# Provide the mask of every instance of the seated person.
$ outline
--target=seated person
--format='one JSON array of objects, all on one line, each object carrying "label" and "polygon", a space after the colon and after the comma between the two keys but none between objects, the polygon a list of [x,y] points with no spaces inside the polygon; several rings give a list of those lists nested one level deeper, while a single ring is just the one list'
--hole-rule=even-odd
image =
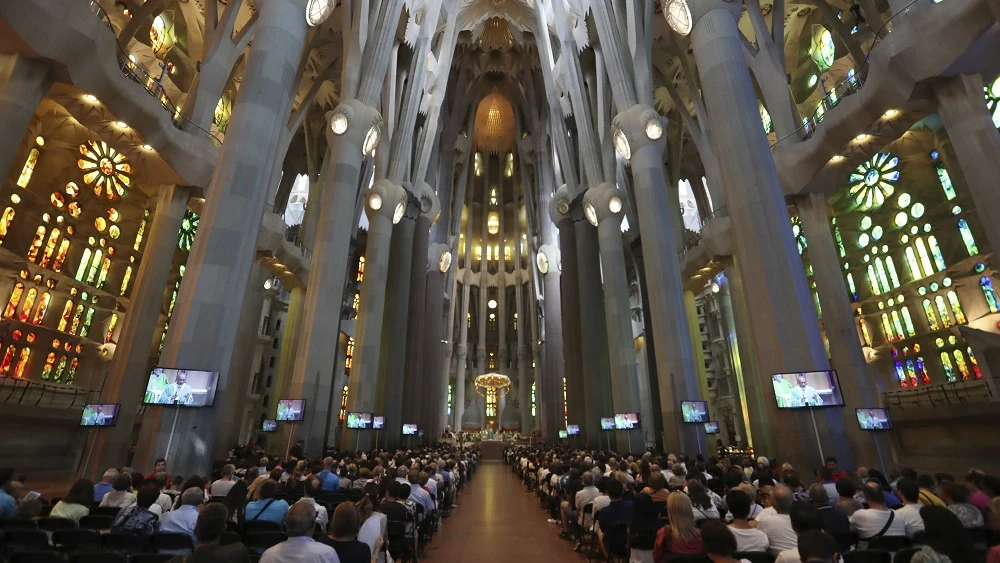
[{"label": "seated person", "polygon": [[[807,532],[815,530],[822,530],[823,520],[816,508],[807,504],[799,502],[795,502],[790,510],[790,520],[792,528],[797,537]],[[798,548],[798,537],[796,540],[796,547],[780,552],[777,557],[775,563],[798,563],[801,557]]]},{"label": "seated person", "polygon": [[312,536],[315,524],[316,513],[314,505],[303,503],[285,508],[286,515],[284,520],[285,528],[288,539],[266,550],[260,558],[260,563],[286,563],[297,562],[320,563],[340,563],[337,553],[332,547],[315,541]]},{"label": "seated person", "polygon": [[598,522],[598,538],[601,540],[600,545],[604,548],[604,536],[612,530],[619,523],[627,523],[632,519],[633,505],[632,500],[626,500],[622,498],[624,487],[620,481],[613,480],[608,483],[607,492],[610,502],[596,514],[596,518]]},{"label": "seated person", "polygon": [[732,533],[732,528],[726,526],[720,519],[706,521],[701,527],[700,531],[701,539],[706,554],[713,563],[740,563],[747,560],[741,560],[734,558],[737,548],[736,538]]},{"label": "seated person", "polygon": [[668,562],[671,555],[682,555],[699,554],[703,552],[703,547],[700,532],[695,523],[692,504],[688,496],[682,492],[676,491],[669,495],[667,505],[669,524],[658,531],[654,551],[654,562],[659,563]]},{"label": "seated person", "polygon": [[948,510],[952,511],[959,519],[965,528],[977,528],[984,526],[984,520],[982,512],[975,506],[969,502],[970,496],[970,492],[966,486],[958,483],[953,482],[946,485],[941,488],[941,499],[946,503]]},{"label": "seated person", "polygon": [[335,510],[329,528],[329,535],[319,539],[319,541],[334,548],[339,558],[340,563],[371,563],[373,559],[377,560],[378,554],[381,550],[381,543],[377,540],[373,556],[373,550],[366,544],[357,539],[360,528],[359,511],[352,502],[341,502]]},{"label": "seated person", "polygon": [[731,489],[726,496],[726,503],[733,520],[730,526],[730,531],[736,540],[738,552],[765,552],[769,546],[768,536],[762,531],[750,526],[748,516],[752,502],[749,496],[740,489]]},{"label": "seated person", "polygon": [[650,496],[654,502],[666,502],[669,495],[669,491],[666,487],[666,478],[661,471],[657,471],[650,474],[647,486],[640,492],[650,495]]},{"label": "seated person", "polygon": [[858,510],[864,508],[861,502],[855,498],[857,491],[854,481],[844,478],[837,481],[835,485],[838,494],[838,498],[835,507],[842,511],[848,518]]},{"label": "seated person", "polygon": [[897,483],[898,494],[903,503],[902,507],[895,510],[896,516],[904,522],[906,536],[911,539],[917,534],[924,532],[925,526],[920,513],[922,506],[919,502],[920,492],[919,486],[916,481],[908,478],[901,478]]},{"label": "seated person", "polygon": [[138,491],[136,504],[121,510],[111,526],[111,532],[116,533],[129,533],[141,535],[150,535],[156,532],[159,524],[159,516],[149,509],[155,503],[161,492],[155,483],[148,483],[141,486]]},{"label": "seated person", "polygon": [[194,552],[190,555],[176,557],[168,563],[250,563],[249,553],[243,543],[235,543],[227,545],[221,545],[220,540],[226,530],[229,517],[228,509],[221,503],[210,503],[201,509],[198,515],[195,527],[195,534],[197,542]]},{"label": "seated person", "polygon": [[190,487],[182,493],[180,499],[181,505],[176,509],[162,516],[160,520],[160,532],[168,533],[185,533],[192,539],[192,546],[198,542],[195,533],[195,529],[199,513],[199,507],[204,501],[204,490],[198,487]]},{"label": "seated person", "polygon": [[[275,498],[278,486],[277,482],[272,479],[268,479],[261,484],[259,491],[259,500],[252,501],[247,503],[245,511],[245,519],[248,521],[268,521],[280,524],[285,521],[285,516],[289,509],[289,505],[285,500]],[[312,512],[315,513],[315,507]]]},{"label": "seated person", "polygon": [[770,499],[774,513],[763,513],[758,519],[757,529],[765,533],[768,537],[770,553],[776,556],[780,553],[795,548],[797,544],[797,536],[792,527],[790,517],[790,511],[793,503],[791,490],[783,486],[774,486]]},{"label": "seated person", "polygon": [[74,483],[69,492],[63,499],[56,503],[50,512],[49,516],[53,518],[62,518],[70,520],[77,524],[82,517],[90,514],[92,502],[94,486],[90,480],[86,479],[80,479]]},{"label": "seated person", "polygon": [[837,563],[842,560],[839,553],[839,548],[835,539],[830,535],[818,530],[811,530],[799,535],[797,549],[800,559],[795,562],[801,561],[805,563]]},{"label": "seated person", "polygon": [[886,536],[905,536],[905,525],[902,519],[895,517],[895,513],[886,506],[885,497],[882,487],[877,481],[868,481],[863,488],[865,498],[869,508],[856,511],[849,519],[851,530],[859,536],[861,541],[860,546],[863,548],[867,546],[867,540],[877,537]]},{"label": "seated person", "polygon": [[132,483],[132,477],[127,473],[121,473],[116,477],[112,483],[113,490],[105,495],[100,504],[101,507],[118,507],[122,508],[131,506],[136,503],[136,496],[130,490]]},{"label": "seated person", "polygon": [[809,495],[813,505],[817,510],[823,521],[823,530],[832,535],[851,533],[850,525],[847,516],[837,508],[831,505],[826,487],[822,484],[818,483],[814,483],[809,488]]},{"label": "seated person", "polygon": [[698,479],[691,479],[687,485],[687,490],[692,503],[694,518],[696,522],[708,519],[719,519],[720,515],[718,509],[715,505],[706,487]]}]

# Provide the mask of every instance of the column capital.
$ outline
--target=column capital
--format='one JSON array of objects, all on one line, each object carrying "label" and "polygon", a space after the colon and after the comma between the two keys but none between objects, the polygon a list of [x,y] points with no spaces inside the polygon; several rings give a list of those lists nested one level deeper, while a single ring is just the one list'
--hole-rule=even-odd
[{"label": "column capital", "polygon": [[440,202],[433,188],[427,182],[420,182],[415,190],[415,195],[418,201],[420,216],[429,219],[433,225],[440,216],[441,210]]},{"label": "column capital", "polygon": [[377,181],[365,194],[365,210],[370,219],[380,215],[387,217],[395,224],[401,220],[406,210],[408,199],[408,193],[400,186],[386,179]]},{"label": "column capital", "polygon": [[667,120],[652,107],[644,104],[638,104],[618,113],[612,121],[612,140],[616,150],[624,159],[628,160],[643,147],[654,144],[657,148],[657,154],[661,153],[666,144],[665,132]]},{"label": "column capital", "polygon": [[437,271],[443,274],[448,272],[452,264],[453,257],[450,248],[446,245],[439,243],[431,244],[428,250],[428,263],[429,267],[436,267]]},{"label": "column capital", "polygon": [[607,181],[587,189],[583,197],[583,207],[584,213],[590,223],[596,227],[605,220],[615,221],[616,225],[620,225],[624,214],[624,200],[627,194],[612,183]]},{"label": "column capital", "polygon": [[548,210],[552,221],[558,226],[565,221],[576,221],[580,219],[580,208],[578,196],[573,194],[567,185],[563,183],[556,191],[553,195],[550,201]]},{"label": "column capital", "polygon": [[343,100],[334,110],[326,112],[327,127],[326,132],[329,146],[345,141],[360,148],[363,154],[373,153],[380,140],[381,134],[382,118],[379,112],[374,108],[366,105],[355,99]]}]

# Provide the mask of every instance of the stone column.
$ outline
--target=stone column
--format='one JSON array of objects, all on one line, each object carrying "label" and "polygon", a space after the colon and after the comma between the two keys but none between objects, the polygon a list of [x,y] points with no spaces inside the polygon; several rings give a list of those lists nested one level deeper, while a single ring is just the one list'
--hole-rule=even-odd
[{"label": "stone column", "polygon": [[[641,412],[634,341],[632,337],[631,314],[623,244],[620,226],[624,215],[623,194],[613,183],[606,182],[590,188],[585,194],[583,201],[584,213],[590,223],[597,228],[599,240],[608,348],[610,360],[611,391],[614,413],[637,413]],[[624,445],[632,452],[645,450],[645,440],[641,429],[626,431],[617,431],[616,436],[619,449]],[[595,437],[590,437],[591,443],[595,441]],[[595,391],[588,389],[588,395]]]},{"label": "stone column", "polygon": [[521,248],[522,243],[520,219],[519,218],[521,205],[515,188],[514,192],[515,206],[514,218],[515,300],[515,313],[517,320],[516,334],[517,344],[516,352],[518,373],[517,384],[521,433],[526,435],[529,431],[530,405],[530,386],[528,379],[527,362],[529,358],[528,353],[528,345],[525,338],[525,332],[531,328],[529,322],[525,315],[523,287],[524,283],[523,274],[524,269]]},{"label": "stone column", "polygon": [[551,429],[555,432],[565,428],[563,412],[562,378],[566,379],[566,402],[571,411],[568,421],[573,424],[583,424],[584,413],[584,376],[581,327],[580,276],[577,250],[576,229],[572,206],[566,186],[557,189],[554,205],[550,206],[550,213],[559,230],[559,243],[561,272],[559,289],[562,308],[560,312],[564,348],[562,377],[556,382],[554,392],[557,399],[557,416],[558,424]]},{"label": "stone column", "polygon": [[[425,304],[425,319],[422,330],[418,330],[421,344],[423,348],[421,365],[425,375],[421,379],[425,386],[421,393],[427,404],[422,406],[420,412],[420,424],[427,427],[427,434],[437,440],[444,428],[447,415],[447,387],[449,383],[453,340],[450,331],[453,325],[449,318],[455,314],[455,283],[449,272],[452,265],[451,251],[445,244],[435,243],[429,249],[426,256],[427,261],[426,286],[423,299]],[[449,297],[446,303],[443,297],[446,283],[449,287]]]},{"label": "stone column", "polygon": [[[355,350],[349,382],[348,412],[375,412],[380,350],[385,299],[386,282],[389,272],[389,257],[393,226],[401,219],[407,204],[407,195],[403,188],[384,179],[378,181],[364,193],[365,209],[369,222],[369,229],[366,248],[366,269],[360,292],[360,307],[356,329]],[[344,429],[341,445],[344,450],[370,450],[372,437],[369,431],[361,432],[359,440],[355,430]],[[400,434],[402,429],[390,427],[387,417],[385,435]]]},{"label": "stone column", "polygon": [[[695,357],[704,359],[704,350],[702,346],[701,336],[697,313],[697,306],[694,292],[690,290],[684,290],[685,311],[688,328],[687,336],[690,340]],[[709,455],[715,453],[713,444],[714,438],[705,434],[703,426],[696,424],[688,424],[696,438],[695,443],[697,453],[705,453],[705,448],[707,443]],[[710,401],[708,386],[707,374],[704,361],[695,362],[695,368],[698,385],[696,389],[697,396],[706,401]],[[714,410],[710,410],[711,419],[719,420],[719,413]]]},{"label": "stone column", "polygon": [[644,252],[645,286],[651,311],[645,322],[653,329],[657,375],[664,430],[664,447],[667,452],[690,452],[695,450],[696,433],[693,426],[683,424],[679,402],[683,400],[696,399],[698,386],[695,365],[701,358],[695,359],[690,340],[679,336],[688,333],[683,297],[683,288],[677,256],[677,202],[670,200],[663,168],[662,156],[666,140],[664,136],[665,126],[658,114],[649,106],[637,105],[618,114],[613,121],[612,136],[625,142],[615,141],[620,153],[625,146],[629,153],[621,156],[629,158],[633,176],[639,226]]},{"label": "stone column", "polygon": [[[463,270],[462,291],[462,299],[458,322],[460,323],[459,336],[456,347],[456,381],[454,391],[454,397],[453,428],[456,432],[461,431],[465,407],[466,373],[468,361],[468,332],[469,322],[468,317],[471,292],[470,280],[472,276],[468,268],[471,262],[467,259],[465,263],[467,268]],[[471,241],[467,238],[467,247],[471,249]],[[466,254],[471,258],[471,250]]]},{"label": "stone column", "polygon": [[648,386],[650,390],[650,400],[651,416],[649,420],[643,421],[643,425],[652,431],[657,451],[663,451],[664,427],[664,422],[660,400],[661,395],[657,370],[655,338],[651,316],[649,294],[649,279],[645,274],[644,255],[641,238],[633,241],[632,249],[637,271],[637,276],[641,291],[643,323],[645,340],[645,346],[648,374]]},{"label": "stone column", "polygon": [[[791,225],[783,193],[767,139],[759,122],[758,103],[746,64],[737,23],[741,7],[716,0],[696,0],[692,42],[717,155],[727,161],[721,166],[729,214],[744,284],[753,288],[753,297],[747,303],[762,380],[749,384],[769,389],[772,374],[828,369],[828,363],[811,295],[791,231]],[[814,437],[810,412],[779,410],[773,400],[767,407],[773,411],[770,432],[781,432],[781,440],[774,443],[773,454],[794,464],[808,467],[823,462]]]},{"label": "stone column", "polygon": [[1000,249],[1000,226],[991,213],[1000,207],[1000,194],[996,188],[997,178],[1000,178],[1000,132],[993,122],[984,102],[984,88],[982,76],[962,74],[935,82],[933,86],[934,95],[938,103],[938,111],[959,162],[971,194],[991,251],[996,252]]},{"label": "stone column", "polygon": [[[849,408],[823,410],[833,436],[845,436],[851,444],[836,439],[831,446],[839,460],[847,458],[852,448],[857,462],[869,466],[877,466],[876,442],[883,434],[878,432],[862,432],[856,423],[854,407],[880,407],[880,397],[875,378],[864,356],[835,244],[831,230],[826,198],[820,194],[809,194],[796,200],[800,220],[808,243],[807,254],[812,267],[823,314],[822,321],[831,352],[833,366],[838,372],[845,403]],[[888,443],[882,443],[885,451],[889,451]],[[850,467],[845,460],[844,467]]]},{"label": "stone column", "polygon": [[724,258],[726,283],[721,286],[720,293],[723,298],[723,313],[727,315],[733,331],[730,337],[730,350],[741,400],[740,402],[746,435],[746,444],[752,446],[758,451],[773,451],[772,435],[769,429],[769,400],[775,400],[765,396],[771,389],[756,383],[769,377],[760,373],[748,310],[748,295],[744,285],[738,259],[734,256]]},{"label": "stone column", "polygon": [[329,393],[338,368],[335,364],[339,339],[338,334],[344,299],[344,290],[347,277],[352,268],[348,258],[352,236],[356,228],[354,214],[365,155],[364,141],[372,130],[379,131],[381,118],[378,112],[356,100],[345,100],[326,116],[327,153],[324,160],[330,164],[320,179],[321,188],[320,197],[309,203],[320,211],[315,215],[316,231],[313,256],[310,265],[307,289],[302,307],[301,335],[294,350],[294,364],[287,383],[277,389],[276,398],[308,398],[304,421],[292,427],[298,439],[305,439],[306,451],[319,451],[327,443],[326,422],[331,409],[339,411],[340,393]]},{"label": "stone column", "polygon": [[[580,355],[579,362],[582,369],[575,391],[570,391],[570,414],[572,423],[579,423],[584,434],[583,438],[588,445],[599,446],[601,437],[599,423],[600,416],[610,416],[613,410],[610,356],[609,351],[611,344],[607,339],[606,302],[602,286],[602,264],[598,232],[583,218],[575,222],[579,285],[579,313]],[[574,380],[568,374],[567,381]]]},{"label": "stone column", "polygon": [[[303,323],[303,305],[307,298],[307,290],[303,287],[295,287],[290,289],[288,308],[285,320],[285,330],[281,338],[278,366],[267,409],[275,411],[279,400],[286,398],[299,398],[318,399],[319,395],[314,395],[314,386],[304,390],[300,385],[290,393],[299,342],[300,329]],[[279,432],[274,436],[283,444],[289,443],[289,435],[305,424],[295,425],[284,424],[279,426]],[[311,419],[314,410],[324,410],[318,400],[306,401],[310,407],[306,414]],[[312,443],[306,442],[306,451],[317,452],[325,445],[321,443]]]},{"label": "stone column", "polygon": [[433,189],[427,183],[422,183],[419,192],[419,200],[420,212],[417,218],[412,247],[409,287],[409,312],[404,323],[399,318],[393,321],[399,324],[406,324],[405,352],[405,361],[402,367],[405,373],[403,411],[403,418],[401,422],[418,424],[427,438],[431,429],[422,427],[422,407],[424,402],[429,402],[428,409],[435,408],[438,398],[430,391],[435,378],[429,374],[425,374],[422,360],[424,352],[425,295],[429,267],[428,260],[429,231],[440,212],[440,207]]},{"label": "stone column", "polygon": [[1,177],[6,178],[22,140],[38,105],[49,89],[52,80],[49,76],[49,67],[44,61],[28,59],[19,54],[1,54],[0,59],[0,173]]},{"label": "stone column", "polygon": [[163,304],[166,285],[173,265],[173,258],[177,248],[177,235],[190,197],[190,188],[164,184],[159,191],[152,222],[124,319],[120,330],[118,344],[100,396],[100,403],[121,403],[116,426],[98,432],[90,457],[94,468],[120,467],[126,457],[137,412],[147,381],[153,340]]},{"label": "stone column", "polygon": [[[225,393],[230,386],[230,361],[238,330],[239,317],[256,251],[256,244],[281,130],[286,126],[292,103],[292,92],[288,85],[295,78],[305,37],[304,0],[269,0],[261,4],[254,41],[249,53],[241,89],[245,94],[237,98],[231,121],[202,213],[199,234],[192,249],[160,363],[221,372],[217,385],[219,402],[243,400]],[[153,409],[146,414],[134,463],[140,467],[150,466],[155,457],[167,457],[172,472],[188,475],[209,470],[218,425],[224,409],[218,403],[212,408],[188,409]]]}]

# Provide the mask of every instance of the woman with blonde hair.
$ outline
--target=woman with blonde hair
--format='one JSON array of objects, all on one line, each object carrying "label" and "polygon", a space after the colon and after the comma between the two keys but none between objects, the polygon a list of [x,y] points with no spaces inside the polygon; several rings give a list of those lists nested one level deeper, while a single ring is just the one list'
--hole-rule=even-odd
[{"label": "woman with blonde hair", "polygon": [[259,476],[253,481],[248,489],[247,496],[247,502],[259,500],[260,498],[259,494],[261,485],[270,478],[267,474]]},{"label": "woman with blonde hair", "polygon": [[654,550],[654,562],[661,563],[668,561],[671,555],[689,555],[703,553],[703,547],[700,532],[695,524],[692,501],[684,492],[676,491],[669,495],[667,502],[667,508],[669,524],[658,531]]},{"label": "woman with blonde hair", "polygon": [[285,485],[285,492],[296,495],[302,495],[305,488],[305,484],[309,474],[308,465],[307,460],[299,460],[296,464],[290,477]]}]

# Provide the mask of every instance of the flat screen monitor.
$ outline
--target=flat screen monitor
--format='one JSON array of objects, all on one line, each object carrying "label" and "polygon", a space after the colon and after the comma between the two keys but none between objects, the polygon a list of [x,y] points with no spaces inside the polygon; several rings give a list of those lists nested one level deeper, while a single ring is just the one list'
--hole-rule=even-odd
[{"label": "flat screen monitor", "polygon": [[305,399],[283,399],[278,401],[276,416],[276,421],[302,421],[304,415]]},{"label": "flat screen monitor", "polygon": [[567,430],[558,430],[558,435],[560,439],[565,439],[569,436]]},{"label": "flat screen monitor", "polygon": [[262,423],[262,427],[261,431],[264,433],[272,433],[277,431],[277,421],[274,419],[265,419]]},{"label": "flat screen monitor", "polygon": [[368,429],[372,427],[373,413],[348,412],[347,415],[347,420],[346,427],[349,429]]},{"label": "flat screen monitor", "polygon": [[844,406],[843,400],[836,371],[795,372],[772,375],[772,383],[778,408],[790,409],[801,408],[835,406]]},{"label": "flat screen monitor", "polygon": [[385,416],[373,416],[373,429],[383,429],[385,425]]},{"label": "flat screen monitor", "polygon": [[640,417],[639,413],[616,413],[614,417],[615,427],[616,430],[628,430],[641,428]]},{"label": "flat screen monitor", "polygon": [[710,421],[704,423],[705,430],[706,434],[717,434],[720,432],[719,425],[718,421]]},{"label": "flat screen monitor", "polygon": [[412,435],[418,435],[418,424],[402,424],[402,434],[407,436]]},{"label": "flat screen monitor", "polygon": [[600,419],[601,425],[601,430],[607,431],[608,430],[615,430],[615,417],[603,417]]},{"label": "flat screen monitor", "polygon": [[892,430],[892,423],[887,409],[879,408],[856,408],[856,415],[860,429],[877,431],[880,430]]},{"label": "flat screen monitor", "polygon": [[120,404],[88,404],[84,406],[80,425],[87,427],[110,427],[116,424]]},{"label": "flat screen monitor", "polygon": [[709,422],[708,404],[704,401],[682,401],[681,404],[683,420],[686,423],[704,423]]},{"label": "flat screen monitor", "polygon": [[148,379],[143,403],[149,405],[171,405],[191,407],[209,407],[213,405],[216,392],[216,388],[219,372],[185,369],[169,368],[158,366],[153,369]]},{"label": "flat screen monitor", "polygon": [[567,430],[567,435],[577,435],[580,433],[580,429],[579,425],[567,425],[566,431]]}]

